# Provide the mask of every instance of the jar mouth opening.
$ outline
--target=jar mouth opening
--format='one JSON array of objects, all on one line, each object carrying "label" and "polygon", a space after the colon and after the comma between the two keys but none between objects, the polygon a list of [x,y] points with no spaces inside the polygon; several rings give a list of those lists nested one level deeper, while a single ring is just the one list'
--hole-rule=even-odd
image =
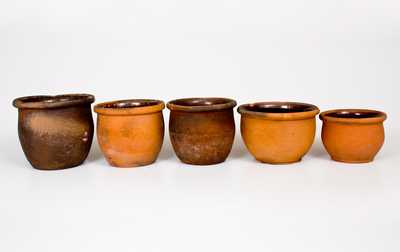
[{"label": "jar mouth opening", "polygon": [[159,104],[163,102],[162,101],[146,99],[132,99],[128,100],[122,100],[110,102],[102,103],[95,106],[99,108],[112,109],[126,109],[143,107],[154,106]]},{"label": "jar mouth opening", "polygon": [[173,100],[167,103],[167,107],[171,110],[177,110],[191,112],[210,111],[217,110],[230,109],[236,106],[237,102],[229,98],[213,97],[205,97],[203,98],[185,98]]},{"label": "jar mouth opening", "polygon": [[311,118],[318,114],[319,110],[317,106],[311,104],[296,102],[258,102],[256,103],[244,104],[238,107],[238,112],[243,115],[252,116],[274,120],[293,120]]},{"label": "jar mouth opening", "polygon": [[315,105],[296,103],[253,103],[255,104],[250,104],[244,105],[244,108],[249,111],[255,112],[266,113],[294,113],[311,111],[315,110]]},{"label": "jar mouth opening", "polygon": [[123,115],[142,114],[151,113],[160,111],[165,108],[164,102],[160,100],[150,99],[127,99],[123,100],[120,100],[101,103],[95,105],[94,109],[97,113],[101,114],[110,115]]},{"label": "jar mouth opening", "polygon": [[52,96],[48,95],[44,95],[28,96],[16,98],[13,102],[13,105],[17,108],[30,108],[34,109],[57,108],[62,107],[73,106],[83,104],[89,104],[93,103],[95,99],[93,95],[87,94],[64,94]]},{"label": "jar mouth opening", "polygon": [[331,110],[321,113],[320,118],[322,120],[342,122],[357,123],[366,123],[381,122],[385,120],[387,116],[384,112],[379,111],[375,110],[361,109],[338,109],[336,110]]},{"label": "jar mouth opening", "polygon": [[333,112],[325,114],[326,117],[343,118],[359,119],[366,118],[375,118],[380,116],[381,115],[379,112],[369,111],[360,112],[352,111],[340,111],[336,112]]}]

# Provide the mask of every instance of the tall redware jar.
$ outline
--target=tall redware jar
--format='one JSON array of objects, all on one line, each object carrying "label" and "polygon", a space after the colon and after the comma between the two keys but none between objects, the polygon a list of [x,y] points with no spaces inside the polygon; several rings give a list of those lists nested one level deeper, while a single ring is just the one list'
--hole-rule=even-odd
[{"label": "tall redware jar", "polygon": [[18,110],[18,132],[21,145],[26,157],[34,168],[44,170],[53,170],[69,168],[77,166],[83,163],[89,152],[92,142],[94,126],[91,109],[91,105],[94,101],[94,96],[89,94],[65,94],[67,95],[47,96],[31,96],[21,97],[14,100],[13,104]]}]

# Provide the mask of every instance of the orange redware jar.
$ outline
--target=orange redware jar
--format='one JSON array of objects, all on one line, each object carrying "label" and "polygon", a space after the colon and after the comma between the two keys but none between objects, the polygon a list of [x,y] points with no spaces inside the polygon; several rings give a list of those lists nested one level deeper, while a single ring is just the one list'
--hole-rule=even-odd
[{"label": "orange redware jar", "polygon": [[316,127],[316,123],[315,116],[319,113],[319,109],[314,105],[302,103],[290,102],[260,102],[258,103],[246,104],[239,106],[238,111],[241,115],[241,134],[245,144],[250,153],[259,161],[272,164],[283,164],[297,162],[308,152],[314,140]]},{"label": "orange redware jar", "polygon": [[164,124],[162,111],[165,106],[164,102],[159,100],[141,99],[133,99],[131,100],[122,100],[109,102],[98,104],[94,107],[94,111],[98,113],[97,122],[97,136],[99,145],[106,159],[111,166],[120,167],[133,167],[146,165],[154,163],[161,149],[164,135]]},{"label": "orange redware jar", "polygon": [[323,122],[322,133],[322,140],[325,147],[333,160],[342,162],[353,163],[362,163],[371,162],[382,146],[384,142],[384,130],[383,123],[387,117],[385,113],[373,110],[357,109],[339,109],[326,111],[320,114],[320,118]]}]

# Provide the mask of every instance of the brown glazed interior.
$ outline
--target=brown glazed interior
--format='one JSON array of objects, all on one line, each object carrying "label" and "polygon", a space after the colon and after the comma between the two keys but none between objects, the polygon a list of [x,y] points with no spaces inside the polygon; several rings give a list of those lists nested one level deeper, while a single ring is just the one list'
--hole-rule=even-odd
[{"label": "brown glazed interior", "polygon": [[213,111],[217,110],[230,109],[236,106],[236,101],[226,98],[211,97],[207,98],[186,98],[173,100],[167,103],[167,107],[171,110],[185,111],[190,112]]},{"label": "brown glazed interior", "polygon": [[122,100],[124,101],[119,101],[108,103],[103,104],[102,107],[105,108],[122,108],[120,109],[133,108],[142,107],[151,106],[159,104],[159,102],[158,101],[148,100]]},{"label": "brown glazed interior", "polygon": [[48,96],[28,96],[24,97],[16,98],[13,102],[14,107],[22,109],[24,108],[37,109],[58,108],[63,107],[74,106],[84,104],[89,104],[93,103],[95,99],[93,95],[87,94],[64,94],[66,95]]},{"label": "brown glazed interior", "polygon": [[129,99],[127,100],[120,100],[96,104],[94,108],[95,112],[101,114],[114,115],[121,115],[144,114],[156,112],[161,111],[165,106],[164,102],[160,100],[148,99]]},{"label": "brown glazed interior", "polygon": [[245,115],[250,115],[260,117],[265,117],[271,119],[281,120],[292,119],[298,119],[312,117],[319,113],[318,107],[314,105],[305,103],[289,102],[257,102],[259,103],[245,104],[238,107],[238,112]]},{"label": "brown glazed interior", "polygon": [[326,111],[320,114],[320,119],[322,120],[339,122],[348,123],[374,123],[383,122],[387,117],[385,113],[380,111],[363,109],[339,109],[333,110]]}]

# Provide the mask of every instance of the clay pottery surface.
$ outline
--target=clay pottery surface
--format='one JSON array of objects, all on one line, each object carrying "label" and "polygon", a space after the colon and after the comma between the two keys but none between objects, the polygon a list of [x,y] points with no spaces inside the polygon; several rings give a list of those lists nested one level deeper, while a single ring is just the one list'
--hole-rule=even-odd
[{"label": "clay pottery surface", "polygon": [[303,103],[291,102],[260,102],[258,103],[246,104],[239,106],[238,111],[241,115],[241,133],[245,144],[250,153],[259,161],[274,164],[281,164],[297,162],[308,152],[314,140],[316,127],[316,123],[315,116],[319,113],[319,109],[315,105]]},{"label": "clay pottery surface", "polygon": [[384,128],[383,123],[387,117],[385,113],[373,110],[357,109],[339,109],[326,111],[320,114],[320,118],[323,122],[322,132],[321,134],[323,143],[327,151],[333,160],[350,163],[362,163],[371,162],[382,146],[384,142]]},{"label": "clay pottery surface", "polygon": [[170,110],[169,129],[170,139],[174,150],[179,159],[185,163],[197,165],[208,165],[220,163],[225,161],[231,150],[234,139],[235,131],[235,126],[233,114],[233,108],[237,105],[235,100],[224,98],[187,98],[170,101],[167,106]]},{"label": "clay pottery surface", "polygon": [[159,100],[145,99],[132,99],[130,100],[122,100],[102,103],[95,105],[94,110],[98,113],[97,122],[97,137],[100,148],[106,159],[111,166],[118,167],[135,167],[147,165],[155,162],[162,146],[164,135],[164,124],[162,111],[165,107],[164,102]]},{"label": "clay pottery surface", "polygon": [[77,166],[84,162],[89,152],[92,142],[94,126],[91,109],[91,105],[94,101],[94,96],[87,94],[65,94],[67,95],[49,96],[30,96],[18,98],[13,101],[13,105],[18,109],[18,132],[21,145],[26,157],[34,168],[44,170],[50,170],[63,169]]}]

